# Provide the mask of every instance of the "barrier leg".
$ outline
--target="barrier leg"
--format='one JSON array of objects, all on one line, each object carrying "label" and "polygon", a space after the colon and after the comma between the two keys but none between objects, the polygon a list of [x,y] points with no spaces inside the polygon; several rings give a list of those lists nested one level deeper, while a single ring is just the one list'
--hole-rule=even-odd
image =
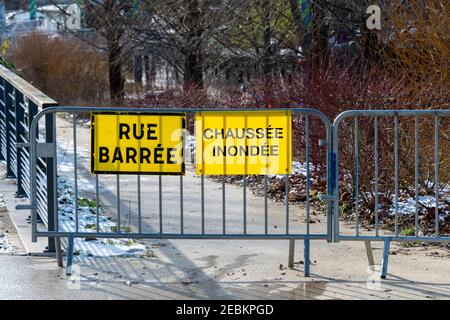
[{"label": "barrier leg", "polygon": [[305,277],[309,277],[310,275],[310,240],[308,239],[304,239],[304,275]]},{"label": "barrier leg", "polygon": [[295,243],[295,239],[290,239],[289,242],[289,255],[288,266],[289,268],[293,268],[294,266],[294,259]]},{"label": "barrier leg", "polygon": [[387,273],[388,263],[390,244],[391,239],[385,239],[384,241],[383,260],[382,258],[381,269],[382,267],[381,273],[381,277],[382,279],[386,279]]},{"label": "barrier leg", "polygon": [[62,251],[61,246],[61,241],[59,237],[55,237],[55,245],[56,253],[57,263],[58,267],[63,267]]},{"label": "barrier leg", "polygon": [[365,246],[368,260],[368,264],[369,266],[373,266],[375,265],[373,253],[370,241],[365,241]]},{"label": "barrier leg", "polygon": [[67,258],[66,275],[68,276],[72,275],[72,267],[73,253],[74,243],[74,239],[71,235],[68,239],[68,247]]}]

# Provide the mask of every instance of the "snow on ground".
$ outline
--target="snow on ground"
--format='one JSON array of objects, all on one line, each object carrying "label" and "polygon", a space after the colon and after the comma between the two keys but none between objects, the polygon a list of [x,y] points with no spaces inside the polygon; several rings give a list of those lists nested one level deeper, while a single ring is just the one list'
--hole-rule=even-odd
[{"label": "snow on ground", "polygon": [[[146,253],[146,247],[130,239],[125,238],[121,239],[97,239],[94,237],[91,239],[76,238],[74,244],[74,251],[77,255],[86,256],[121,256],[140,255]],[[75,199],[73,191],[74,189],[73,185],[63,177],[58,177],[58,203],[59,225],[59,230],[65,232],[76,231]],[[78,231],[84,233],[97,232],[97,219],[95,202],[91,200],[78,198],[78,204],[77,208],[78,214]],[[118,232],[116,224],[106,217],[106,210],[100,206],[98,220],[99,232],[110,233]]]},{"label": "snow on ground", "polygon": [[8,254],[12,252],[12,249],[10,245],[9,244],[8,240],[6,236],[2,234],[0,234],[0,254]]},{"label": "snow on ground", "polygon": [[[7,238],[4,234],[0,232],[0,254],[8,254],[12,252],[12,249],[9,243]],[[0,194],[0,210],[2,209],[6,209],[6,204],[4,200],[3,195]]]},{"label": "snow on ground", "polygon": [[[399,200],[398,205],[398,213],[404,215],[415,214],[416,206],[416,201],[414,197],[405,199]],[[418,196],[419,206],[419,210],[422,208],[421,204],[428,208],[436,208],[436,200],[435,196]],[[441,211],[440,220],[444,220],[446,216],[450,215],[450,211],[448,206],[440,200],[439,204],[439,208]],[[389,211],[392,215],[395,214],[395,203],[393,199],[393,203]],[[442,213],[443,210],[443,215]]]},{"label": "snow on ground", "polygon": [[[298,161],[293,161],[292,164],[292,175],[301,175],[305,177],[307,176],[307,168],[306,163],[296,162]],[[269,178],[273,178],[274,177],[278,179],[285,179],[285,175],[268,175]],[[315,167],[314,165],[310,163],[310,167],[309,170],[311,174],[314,171]],[[310,178],[313,179],[313,177]]]},{"label": "snow on ground", "polygon": [[[57,160],[58,182],[58,208],[59,230],[64,232],[75,231],[76,227],[74,184],[74,158],[73,141],[58,139],[58,156]],[[140,255],[146,253],[146,247],[129,238],[115,239],[93,238],[91,239],[75,238],[74,245],[74,252],[82,256],[121,256]],[[78,232],[96,232],[97,217],[96,212],[95,202],[90,199],[82,199],[78,198]],[[117,225],[107,217],[107,213],[100,203],[99,214],[99,232],[111,233],[112,232],[117,232]],[[77,184],[79,192],[84,191],[93,190],[95,186],[92,181],[80,174],[77,178]],[[77,158],[79,163],[88,163],[90,152],[89,148],[85,146],[77,146]]]}]

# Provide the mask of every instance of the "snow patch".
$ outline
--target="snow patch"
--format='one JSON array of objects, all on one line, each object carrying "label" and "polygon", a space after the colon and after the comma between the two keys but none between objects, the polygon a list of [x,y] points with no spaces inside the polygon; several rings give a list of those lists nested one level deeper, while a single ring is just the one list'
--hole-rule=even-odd
[{"label": "snow patch", "polygon": [[[12,252],[12,249],[10,245],[6,236],[2,233],[0,233],[0,254],[8,254]],[[4,197],[1,193],[0,195],[0,209],[2,209],[6,210],[6,204],[4,200]]]},{"label": "snow patch", "polygon": [[[131,239],[98,239],[93,236],[91,239],[76,238],[74,242],[74,253],[79,256],[101,257],[112,256],[130,256],[143,254],[147,251],[145,246],[136,242]],[[73,185],[68,181],[62,177],[58,177],[58,207],[59,231],[64,232],[75,232],[77,220],[75,212],[75,199],[73,191]],[[85,233],[92,233],[97,232],[97,210],[94,202],[84,199],[79,198],[77,203],[78,219],[78,232]],[[98,232],[110,233],[117,232],[117,225],[105,216],[106,212],[105,208],[99,207],[98,224]]]},{"label": "snow patch", "polygon": [[10,245],[6,236],[2,234],[0,234],[0,254],[8,254],[12,252],[12,249]]},{"label": "snow patch", "polygon": [[[292,175],[301,175],[305,177],[307,176],[307,167],[306,163],[302,163],[295,161],[293,161],[292,164]],[[269,178],[273,178],[274,177],[278,179],[285,179],[285,175],[268,175]],[[310,174],[314,169],[315,168],[313,164],[311,164],[310,163],[309,168]]]},{"label": "snow patch", "polygon": [[[398,214],[407,215],[415,214],[416,208],[416,199],[413,197],[405,199],[399,200],[398,205]],[[428,208],[436,208],[436,200],[435,196],[430,196],[419,196],[418,198],[419,206],[419,210],[424,206]],[[440,215],[440,220],[444,220],[450,213],[448,206],[444,203],[440,201],[439,203]],[[389,211],[390,211],[391,215],[395,214],[395,202],[393,199],[393,203]]]}]

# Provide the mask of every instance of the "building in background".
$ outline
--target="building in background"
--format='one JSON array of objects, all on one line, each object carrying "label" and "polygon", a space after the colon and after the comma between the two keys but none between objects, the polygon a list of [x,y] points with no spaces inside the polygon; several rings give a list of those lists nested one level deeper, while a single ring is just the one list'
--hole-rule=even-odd
[{"label": "building in background", "polygon": [[6,25],[5,22],[5,5],[4,0],[0,0],[0,37],[2,40],[5,32]]},{"label": "building in background", "polygon": [[50,35],[56,35],[63,31],[72,30],[77,30],[81,29],[81,11],[77,5],[78,4],[68,4],[63,1],[57,5],[48,4],[42,5],[38,5],[43,2],[37,1],[30,3],[30,7],[6,11],[5,18],[5,31],[9,39],[25,36],[33,32],[39,32]]}]

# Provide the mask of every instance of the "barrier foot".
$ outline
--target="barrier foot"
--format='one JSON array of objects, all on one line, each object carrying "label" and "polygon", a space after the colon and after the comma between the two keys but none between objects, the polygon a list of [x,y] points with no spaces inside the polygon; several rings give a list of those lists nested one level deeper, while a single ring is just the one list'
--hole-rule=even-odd
[{"label": "barrier foot", "polygon": [[62,267],[64,266],[63,263],[62,252],[61,245],[61,241],[59,237],[55,237],[54,239],[55,243],[55,247],[57,262],[58,267]]},{"label": "barrier foot", "polygon": [[68,247],[67,258],[66,275],[68,276],[72,275],[72,265],[73,255],[74,239],[73,237],[69,237],[68,240]]},{"label": "barrier foot", "polygon": [[385,239],[384,241],[383,258],[381,264],[381,269],[382,267],[381,273],[381,277],[382,279],[386,279],[387,273],[388,263],[390,244],[391,240],[389,239]]},{"label": "barrier foot", "polygon": [[304,275],[305,277],[309,277],[310,275],[310,240],[308,239],[304,239]]},{"label": "barrier foot", "polygon": [[373,267],[375,265],[373,253],[370,241],[365,241],[365,245],[368,261],[368,263],[369,267]]},{"label": "barrier foot", "polygon": [[289,242],[289,252],[288,267],[292,269],[294,266],[294,259],[295,243],[295,239],[290,239]]}]

